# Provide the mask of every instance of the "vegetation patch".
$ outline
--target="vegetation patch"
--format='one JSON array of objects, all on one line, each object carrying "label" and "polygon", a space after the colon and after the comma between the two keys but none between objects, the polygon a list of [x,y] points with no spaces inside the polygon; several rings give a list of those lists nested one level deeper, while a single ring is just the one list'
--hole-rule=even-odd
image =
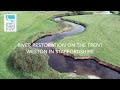
[{"label": "vegetation patch", "polygon": [[17,48],[19,49],[15,49],[15,51],[11,53],[10,58],[9,56],[9,61],[10,59],[12,63],[13,61],[13,64],[14,68],[22,71],[27,71],[28,72],[33,71],[31,72],[36,71],[45,71],[43,70],[47,69],[48,57],[49,59],[48,55],[44,54],[40,54],[36,53],[38,54],[27,53],[26,51],[27,49],[32,50],[35,48]]}]

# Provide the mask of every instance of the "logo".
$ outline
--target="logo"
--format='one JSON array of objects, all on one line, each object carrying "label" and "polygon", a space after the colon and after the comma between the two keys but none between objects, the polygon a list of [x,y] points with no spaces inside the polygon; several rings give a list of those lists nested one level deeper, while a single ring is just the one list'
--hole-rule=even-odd
[{"label": "logo", "polygon": [[16,32],[16,14],[5,14],[4,17],[4,31],[7,32]]}]

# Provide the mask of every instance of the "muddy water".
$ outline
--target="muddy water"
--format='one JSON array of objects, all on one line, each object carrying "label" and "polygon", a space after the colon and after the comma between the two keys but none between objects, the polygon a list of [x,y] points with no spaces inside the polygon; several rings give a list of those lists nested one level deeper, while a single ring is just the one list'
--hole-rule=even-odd
[{"label": "muddy water", "polygon": [[[73,58],[64,56],[59,54],[56,54],[48,53],[49,57],[49,62],[48,62],[50,67],[54,68],[53,69],[58,71],[62,73],[74,73],[78,75],[93,75],[103,79],[120,79],[120,73],[117,72],[113,70],[98,64],[95,60],[74,60]],[[71,22],[65,21],[62,22],[67,23],[73,26],[73,29],[71,31],[63,32],[63,33],[50,36],[47,36],[36,41],[36,43],[47,43],[54,42],[56,40],[65,38],[65,37],[73,35],[84,31],[85,28],[82,26]],[[48,47],[46,48],[44,47],[40,49],[49,50],[53,48]],[[58,21],[63,21],[59,18],[54,18],[54,20],[60,22]]]},{"label": "muddy water", "polygon": [[72,58],[68,57],[64,57],[61,55],[55,55],[51,56],[50,54],[49,64],[52,68],[62,73],[62,72],[66,72],[67,74],[67,72],[71,73],[69,72],[76,73],[78,75],[94,75],[103,79],[120,79],[120,75],[119,73],[108,68],[98,64],[95,60],[75,60]]}]

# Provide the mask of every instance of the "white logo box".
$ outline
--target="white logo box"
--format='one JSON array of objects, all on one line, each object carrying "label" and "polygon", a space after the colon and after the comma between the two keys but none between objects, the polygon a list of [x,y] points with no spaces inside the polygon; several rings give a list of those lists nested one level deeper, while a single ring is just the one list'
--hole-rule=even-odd
[{"label": "white logo box", "polygon": [[7,32],[16,32],[17,23],[15,22],[17,22],[17,18],[16,14],[4,14],[4,31]]}]

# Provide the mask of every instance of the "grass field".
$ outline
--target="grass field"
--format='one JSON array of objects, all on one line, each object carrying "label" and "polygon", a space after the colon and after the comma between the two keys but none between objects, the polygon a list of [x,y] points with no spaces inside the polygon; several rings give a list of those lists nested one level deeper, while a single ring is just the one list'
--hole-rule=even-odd
[{"label": "grass field", "polygon": [[[60,73],[56,71],[49,67],[44,71],[42,72],[31,72],[31,73],[20,71],[14,69],[10,69],[8,66],[8,58],[10,53],[16,48],[18,43],[21,42],[25,41],[29,38],[39,33],[40,34],[50,32],[54,32],[62,29],[58,26],[58,24],[48,19],[54,15],[67,13],[65,12],[60,11],[40,12],[34,12],[30,11],[22,12],[15,12],[17,11],[11,12],[6,11],[0,13],[0,79],[10,79],[33,78],[37,79],[44,78],[42,79],[53,78],[55,79],[60,78],[60,79],[67,78],[87,78],[84,76],[80,76],[78,75],[74,77],[69,73]],[[98,15],[88,15],[72,16],[68,16],[63,18],[71,20],[81,23],[82,23],[86,25],[86,28],[84,32],[71,36],[65,38],[61,40],[56,41],[58,42],[65,43],[77,43],[75,42],[84,43],[103,43],[103,47],[99,48],[75,48],[77,47],[70,48],[72,47],[58,48],[61,49],[67,49],[65,50],[72,49],[79,49],[77,50],[86,49],[93,49],[95,53],[91,54],[75,54],[75,56],[94,56],[102,60],[112,64],[120,67],[120,42],[120,16],[116,15],[102,15],[96,14]],[[17,32],[13,33],[10,33],[4,32],[4,28],[3,15],[6,13],[16,13],[17,15]]]},{"label": "grass field", "polygon": [[[22,12],[10,12],[4,11],[6,12],[1,12],[0,19],[0,79],[8,79],[25,78],[74,78],[74,77],[67,76],[70,74],[60,74],[59,72],[55,71],[49,67],[46,71],[42,72],[36,72],[30,73],[13,70],[10,70],[8,66],[7,65],[7,60],[9,55],[16,47],[18,43],[24,41],[28,38],[38,33],[42,32],[53,32],[59,30],[60,30],[57,23],[54,22],[49,20],[48,18],[52,17],[53,15],[65,13],[65,12],[47,12],[28,12],[30,11]],[[17,15],[17,32],[14,33],[10,33],[4,32],[4,28],[3,15],[4,14],[6,13],[16,13]],[[83,78],[85,77],[76,76],[75,78]]]},{"label": "grass field", "polygon": [[73,16],[67,16],[63,18],[74,21],[85,24],[86,26],[86,27],[85,31],[76,35],[70,36],[56,42],[63,43],[78,43],[76,42],[83,43],[103,43],[103,45],[102,47],[92,48],[88,47],[82,48],[84,47],[79,48],[73,47],[62,47],[58,49],[62,49],[69,50],[74,49],[72,50],[76,49],[79,50],[83,49],[85,50],[89,49],[93,49],[95,53],[89,54],[76,54],[72,53],[76,56],[94,56],[104,61],[120,67],[120,16],[118,15],[101,15],[97,14],[99,15],[89,15]]}]

